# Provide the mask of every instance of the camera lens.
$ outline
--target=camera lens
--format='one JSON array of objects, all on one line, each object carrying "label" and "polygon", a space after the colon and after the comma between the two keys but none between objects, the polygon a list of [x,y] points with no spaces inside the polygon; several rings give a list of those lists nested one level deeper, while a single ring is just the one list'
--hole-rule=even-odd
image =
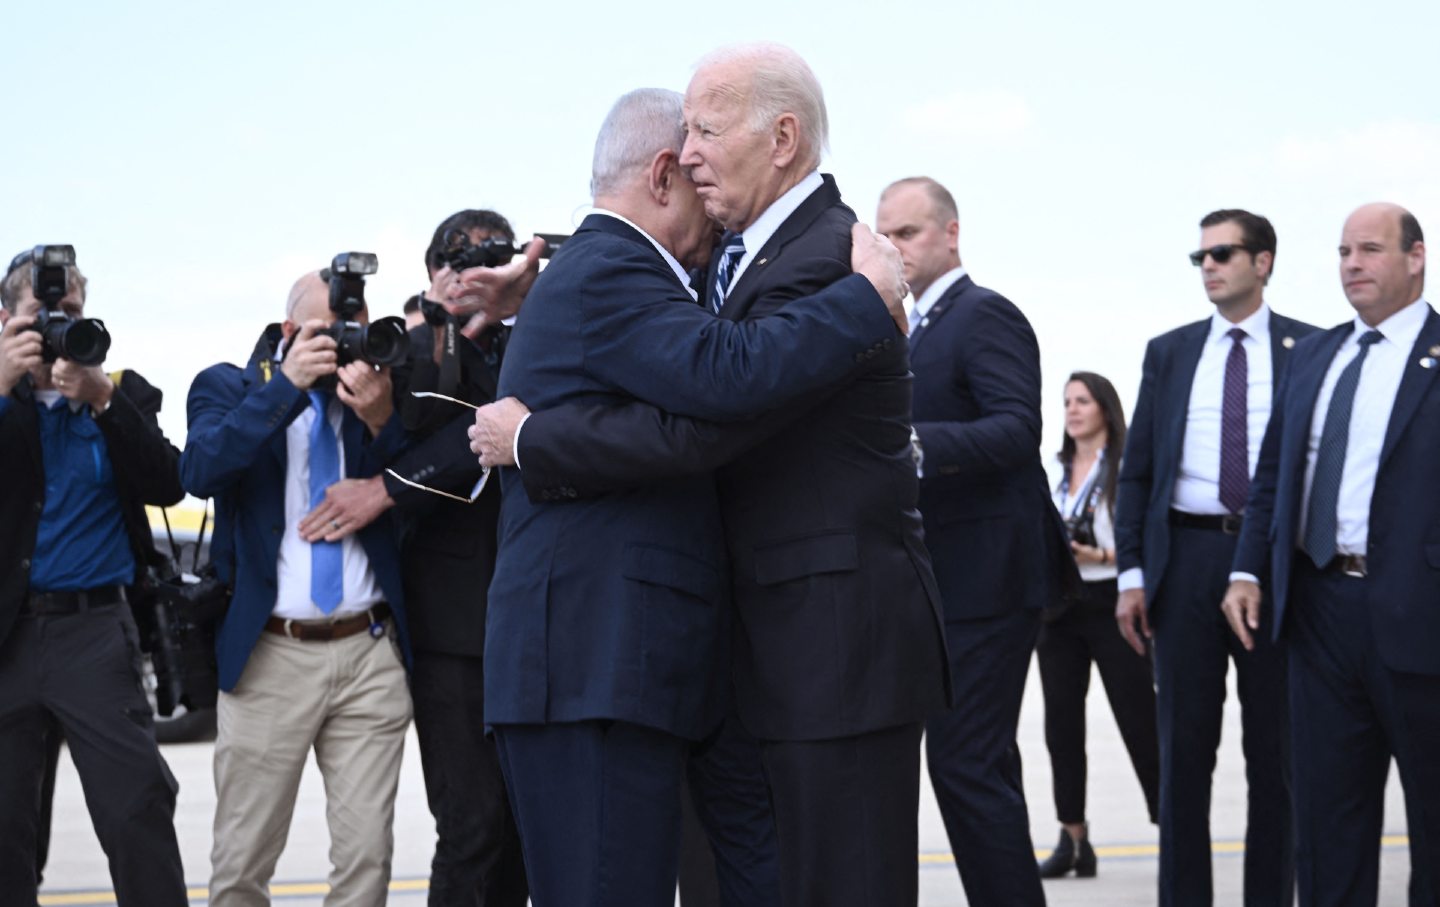
[{"label": "camera lens", "polygon": [[82,319],[66,324],[60,332],[60,341],[57,345],[60,357],[85,366],[98,365],[104,361],[110,346],[111,338],[101,321],[92,319]]},{"label": "camera lens", "polygon": [[367,326],[362,341],[363,359],[370,363],[385,366],[397,365],[404,361],[408,353],[408,337],[402,320],[393,316],[381,319]]}]

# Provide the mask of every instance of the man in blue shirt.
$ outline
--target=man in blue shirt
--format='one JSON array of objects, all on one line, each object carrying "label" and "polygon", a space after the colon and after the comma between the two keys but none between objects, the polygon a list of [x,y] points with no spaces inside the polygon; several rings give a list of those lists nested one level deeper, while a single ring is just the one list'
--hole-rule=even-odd
[{"label": "man in blue shirt", "polygon": [[[139,639],[125,589],[137,581],[153,553],[144,504],[170,505],[183,498],[177,470],[179,454],[157,427],[162,394],[132,371],[113,379],[98,366],[83,366],[67,359],[46,362],[41,334],[29,329],[39,311],[28,252],[13,260],[0,288],[0,469],[12,483],[0,510],[0,712],[0,841],[0,890],[16,904],[36,901],[36,859],[47,730],[57,723],[68,742],[121,905],[186,905],[184,877],[173,824],[176,783],[158,750],[141,678]],[[73,318],[83,314],[85,279],[71,264],[60,308]]]}]

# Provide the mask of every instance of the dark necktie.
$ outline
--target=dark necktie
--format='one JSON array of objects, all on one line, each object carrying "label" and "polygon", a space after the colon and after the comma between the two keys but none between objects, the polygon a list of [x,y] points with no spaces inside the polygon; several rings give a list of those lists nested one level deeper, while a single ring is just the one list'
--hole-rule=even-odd
[{"label": "dark necktie", "polygon": [[[309,439],[309,502],[311,511],[324,500],[326,488],[340,479],[340,460],[336,437],[326,414],[331,394],[312,390],[309,394],[315,418],[310,428]],[[316,541],[312,543],[311,586],[312,601],[325,614],[331,614],[343,599],[343,555],[341,542]]]},{"label": "dark necktie", "polygon": [[1358,338],[1359,351],[1342,371],[1336,383],[1329,404],[1318,448],[1308,504],[1304,549],[1317,567],[1323,569],[1334,557],[1336,548],[1337,514],[1339,491],[1344,465],[1354,399],[1363,363],[1371,346],[1383,338],[1378,331],[1370,330]]},{"label": "dark necktie", "polygon": [[1227,335],[1234,341],[1226,359],[1223,386],[1219,487],[1219,500],[1231,513],[1238,514],[1244,509],[1250,485],[1248,454],[1248,416],[1247,412],[1248,360],[1243,341],[1248,336],[1244,330],[1237,327],[1229,330]]},{"label": "dark necktie", "polygon": [[718,263],[716,281],[713,288],[711,302],[712,310],[718,314],[722,307],[736,268],[745,251],[743,235],[726,230],[721,239],[721,256]]}]

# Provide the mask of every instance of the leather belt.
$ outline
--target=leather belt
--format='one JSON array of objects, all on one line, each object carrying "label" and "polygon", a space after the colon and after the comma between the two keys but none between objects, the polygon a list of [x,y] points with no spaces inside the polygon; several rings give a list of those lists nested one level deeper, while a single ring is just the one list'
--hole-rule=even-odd
[{"label": "leather belt", "polygon": [[391,611],[387,603],[382,602],[372,607],[366,612],[332,621],[304,621],[273,616],[269,617],[264,626],[265,631],[304,641],[330,641],[342,639],[367,630],[376,638],[383,634],[383,621],[390,616]]},{"label": "leather belt", "polygon": [[1243,515],[1233,514],[1216,515],[1204,514],[1194,514],[1174,509],[1169,510],[1169,524],[1176,527],[1217,531],[1230,535],[1238,535],[1243,522]]},{"label": "leather belt", "polygon": [[39,616],[47,616],[71,614],[127,601],[125,587],[119,583],[85,590],[71,590],[29,593],[21,613]]},{"label": "leather belt", "polygon": [[[1322,572],[1339,573],[1349,577],[1362,578],[1368,575],[1368,567],[1366,557],[1362,555],[1344,554],[1337,554],[1326,566]],[[1307,557],[1302,553],[1301,557]]]}]

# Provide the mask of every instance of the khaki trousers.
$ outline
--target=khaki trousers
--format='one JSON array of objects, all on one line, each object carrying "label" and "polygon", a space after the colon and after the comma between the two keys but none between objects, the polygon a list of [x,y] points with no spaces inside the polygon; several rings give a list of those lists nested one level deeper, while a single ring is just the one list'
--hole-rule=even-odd
[{"label": "khaki trousers", "polygon": [[394,804],[411,704],[405,673],[395,642],[389,636],[376,640],[365,632],[330,642],[302,641],[263,631],[233,692],[220,694],[214,768],[217,797],[209,904],[213,907],[258,907],[269,904],[268,885],[286,842],[299,783],[309,750],[313,747],[326,792],[331,864],[325,907],[376,907],[385,903],[391,873]]}]

